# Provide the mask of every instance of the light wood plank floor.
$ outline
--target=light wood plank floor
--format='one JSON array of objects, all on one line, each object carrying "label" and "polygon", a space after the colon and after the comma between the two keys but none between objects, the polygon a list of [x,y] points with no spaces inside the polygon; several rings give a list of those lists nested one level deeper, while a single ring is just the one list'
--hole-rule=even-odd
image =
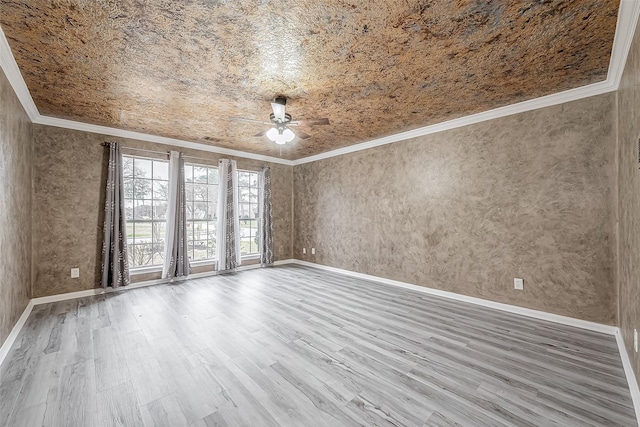
[{"label": "light wood plank floor", "polygon": [[33,311],[0,372],[0,426],[171,426],[581,426],[636,426],[630,396],[614,337],[549,323],[305,267],[285,266],[152,287],[38,306]]}]

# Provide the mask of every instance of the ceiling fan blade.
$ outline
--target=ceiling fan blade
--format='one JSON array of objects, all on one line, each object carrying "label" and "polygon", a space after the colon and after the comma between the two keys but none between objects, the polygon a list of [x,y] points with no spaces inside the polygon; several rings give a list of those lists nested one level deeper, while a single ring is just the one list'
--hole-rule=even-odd
[{"label": "ceiling fan blade", "polygon": [[263,121],[261,120],[257,120],[245,118],[237,117],[229,117],[229,120],[232,121],[242,122],[259,124],[272,125],[272,123]]},{"label": "ceiling fan blade", "polygon": [[273,102],[271,104],[276,121],[277,120],[281,122],[284,122],[285,118],[285,105],[279,103]]},{"label": "ceiling fan blade", "polygon": [[311,135],[309,135],[299,130],[295,130],[294,133],[299,139],[304,140],[305,140],[311,137]]},{"label": "ceiling fan blade", "polygon": [[296,126],[311,126],[326,125],[330,125],[329,119],[327,118],[320,118],[318,119],[296,120],[297,121],[290,122],[289,125]]},{"label": "ceiling fan blade", "polygon": [[255,137],[261,137],[265,136],[268,130],[267,130],[260,132],[252,136]]}]

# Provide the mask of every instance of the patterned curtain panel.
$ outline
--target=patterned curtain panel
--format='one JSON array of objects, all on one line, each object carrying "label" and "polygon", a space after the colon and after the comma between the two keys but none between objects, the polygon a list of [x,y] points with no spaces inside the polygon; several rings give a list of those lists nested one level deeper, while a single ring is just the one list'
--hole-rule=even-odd
[{"label": "patterned curtain panel", "polygon": [[270,168],[266,165],[260,172],[258,177],[259,181],[259,218],[260,223],[259,228],[260,263],[264,266],[273,264],[274,260],[273,247],[272,218],[272,209],[271,186]]},{"label": "patterned curtain panel", "polygon": [[225,271],[232,270],[239,266],[241,261],[240,252],[240,238],[239,234],[240,230],[239,216],[237,212],[238,208],[237,173],[236,162],[225,159],[219,160],[219,181],[217,223],[217,247],[218,271]]},{"label": "patterned curtain panel", "polygon": [[185,182],[184,161],[181,153],[175,151],[171,151],[169,165],[169,186],[167,218],[162,278],[184,277],[189,275],[190,267],[187,251],[186,214]]},{"label": "patterned curtain panel", "polygon": [[123,164],[121,148],[119,143],[108,143],[109,151],[109,160],[106,187],[104,229],[103,227],[102,270],[101,284],[103,288],[110,286],[115,288],[129,284],[129,270],[127,254],[126,229],[124,210]]}]

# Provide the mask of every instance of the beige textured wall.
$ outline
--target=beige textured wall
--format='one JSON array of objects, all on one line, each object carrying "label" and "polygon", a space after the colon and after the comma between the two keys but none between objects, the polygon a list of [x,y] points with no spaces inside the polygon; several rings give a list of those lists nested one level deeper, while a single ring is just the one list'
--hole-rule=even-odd
[{"label": "beige textured wall", "polygon": [[638,379],[640,380],[640,357],[633,350],[633,328],[640,329],[640,195],[640,165],[638,161],[638,140],[640,136],[640,25],[635,34],[617,96],[618,126],[618,153],[619,169],[618,173],[619,257],[619,323],[626,348]]},{"label": "beige textured wall", "polygon": [[[100,143],[107,141],[120,141],[124,146],[159,151],[169,151],[172,147],[147,142],[110,137],[102,135],[39,125],[34,126],[35,147],[34,238],[34,260],[35,266],[34,293],[36,297],[88,289],[99,286],[104,191],[103,182],[107,157],[106,149]],[[277,164],[269,164],[272,168],[272,184],[274,219],[275,260],[291,258],[292,198],[293,167]],[[216,165],[219,158],[228,157],[237,160],[239,169],[258,170],[265,162],[231,157],[210,153],[173,147],[187,155],[201,157]],[[80,279],[70,279],[71,267],[80,267]],[[149,153],[136,153],[149,157]]]},{"label": "beige textured wall", "polygon": [[32,136],[32,126],[4,73],[0,69],[0,251],[0,346],[2,345],[27,305],[30,297],[31,275],[31,210],[33,145]]},{"label": "beige textured wall", "polygon": [[[615,250],[614,215],[615,162],[614,93],[563,104],[294,167],[294,254],[296,258],[345,269],[607,324],[615,324],[616,296],[614,281]],[[524,277],[525,291],[513,290],[513,277]],[[316,256],[310,254],[309,247],[316,247]]]}]

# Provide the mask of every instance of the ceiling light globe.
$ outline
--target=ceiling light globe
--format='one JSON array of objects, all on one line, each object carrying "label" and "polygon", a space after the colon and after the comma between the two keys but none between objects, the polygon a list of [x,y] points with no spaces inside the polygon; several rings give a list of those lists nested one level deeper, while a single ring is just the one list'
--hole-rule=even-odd
[{"label": "ceiling light globe", "polygon": [[282,136],[285,138],[285,142],[289,142],[293,141],[294,138],[295,140],[295,136],[294,132],[287,128],[283,131],[283,132]]},{"label": "ceiling light globe", "polygon": [[276,128],[272,128],[268,130],[265,135],[269,140],[276,142],[277,138],[280,136],[278,131]]}]

